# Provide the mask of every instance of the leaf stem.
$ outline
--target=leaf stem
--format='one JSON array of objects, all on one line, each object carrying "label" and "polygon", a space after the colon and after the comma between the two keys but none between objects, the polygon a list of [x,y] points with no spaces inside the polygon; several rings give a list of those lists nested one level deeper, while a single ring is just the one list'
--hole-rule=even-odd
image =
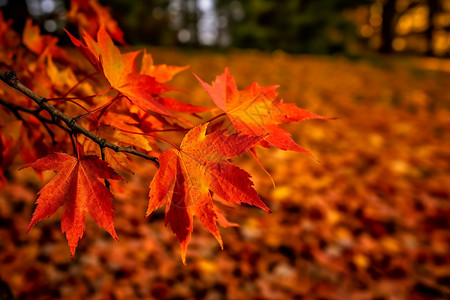
[{"label": "leaf stem", "polygon": [[176,149],[180,151],[182,150],[177,146],[171,142],[165,139],[148,133],[144,133],[128,131],[123,129],[118,128],[120,131],[131,134],[143,135],[152,137],[163,141],[169,144]]},{"label": "leaf stem", "polygon": [[222,113],[214,117],[209,120],[204,122],[203,124],[208,123],[218,118],[226,115],[226,113]]}]

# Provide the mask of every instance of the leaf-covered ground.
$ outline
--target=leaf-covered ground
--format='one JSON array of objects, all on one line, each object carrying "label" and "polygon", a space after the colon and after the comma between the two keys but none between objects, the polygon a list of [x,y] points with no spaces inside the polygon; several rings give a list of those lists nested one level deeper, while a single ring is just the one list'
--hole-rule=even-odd
[{"label": "leaf-covered ground", "polygon": [[[115,241],[88,219],[86,231],[72,262],[65,238],[61,235],[58,215],[42,221],[26,235],[38,189],[43,185],[32,170],[11,173],[9,182],[0,192],[0,276],[20,299],[330,299],[444,299],[450,297],[450,129],[450,73],[426,70],[431,63],[394,58],[355,62],[333,57],[291,56],[281,53],[271,55],[245,51],[228,54],[182,53],[167,49],[151,49],[156,62],[180,65],[190,64],[191,68],[174,79],[172,85],[191,91],[177,98],[212,107],[207,95],[190,71],[210,82],[228,66],[241,89],[256,81],[263,85],[280,84],[281,97],[313,112],[339,119],[332,121],[312,121],[288,125],[297,142],[316,155],[320,162],[294,152],[258,149],[260,160],[274,178],[277,188],[273,188],[270,179],[250,156],[239,159],[239,166],[252,173],[257,190],[274,213],[268,215],[256,208],[242,207],[227,210],[230,221],[240,223],[240,227],[220,229],[224,244],[223,252],[214,238],[197,223],[187,253],[187,267],[182,264],[178,242],[170,229],[164,227],[164,210],[145,220],[149,182],[156,168],[135,166],[136,175],[130,178],[122,191],[116,185],[112,190],[117,196],[115,225],[120,242]],[[54,175],[44,173],[44,181]]]}]

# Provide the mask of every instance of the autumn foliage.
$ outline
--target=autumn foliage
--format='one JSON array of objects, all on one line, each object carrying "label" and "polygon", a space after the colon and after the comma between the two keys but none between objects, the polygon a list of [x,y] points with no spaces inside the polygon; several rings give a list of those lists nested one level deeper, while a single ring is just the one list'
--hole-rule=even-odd
[{"label": "autumn foliage", "polygon": [[[194,98],[188,103],[175,100],[177,94],[185,92],[167,83],[177,74],[185,70],[186,66],[155,65],[152,56],[144,50],[120,49],[113,40],[125,45],[122,33],[105,8],[92,1],[73,1],[67,18],[79,26],[80,39],[75,33],[65,32],[86,61],[75,60],[67,49],[58,46],[58,37],[40,34],[39,27],[29,19],[21,36],[10,29],[11,21],[0,15],[1,77],[5,83],[0,91],[1,103],[0,137],[1,147],[0,183],[7,180],[4,175],[18,154],[25,164],[22,168],[32,168],[42,176],[42,171],[55,170],[57,175],[40,190],[37,205],[27,231],[41,220],[52,215],[62,206],[61,228],[67,239],[72,257],[85,229],[86,212],[115,239],[119,239],[114,227],[114,190],[126,188],[113,180],[127,181],[117,172],[128,173],[125,178],[131,178],[134,162],[130,161],[130,156],[137,156],[152,162],[158,169],[153,178],[148,178],[150,188],[147,216],[165,204],[165,224],[169,224],[180,242],[182,261],[186,263],[186,251],[194,225],[194,215],[223,246],[217,223],[225,227],[232,225],[225,217],[219,205],[249,204],[270,212],[255,191],[250,174],[232,163],[232,158],[249,153],[259,162],[255,148],[277,148],[312,155],[292,139],[290,133],[279,126],[284,123],[313,119],[327,119],[279,99],[275,86],[262,87],[255,83],[240,91],[227,68],[210,86],[195,75],[212,100],[212,105],[205,107],[197,105]],[[183,138],[179,147],[167,136],[175,134]]]},{"label": "autumn foliage", "polygon": [[[0,83],[0,294],[6,282],[19,299],[449,299],[450,231],[450,156],[449,63],[436,58],[372,57],[361,60],[238,50],[220,54],[206,51],[193,52],[155,47],[140,51],[118,44],[117,25],[109,16],[108,10],[92,1],[73,1],[68,17],[81,31],[69,30],[88,59],[74,47],[60,47],[56,37],[40,34],[37,24],[29,20],[20,34],[10,29],[14,22],[5,15],[0,24],[0,57],[2,78],[14,86]],[[317,116],[297,108],[302,106],[321,115],[340,117],[333,122],[295,120]],[[117,78],[103,59],[105,55],[117,56],[122,76]],[[313,152],[317,159],[279,148],[300,146]],[[146,95],[139,81],[161,89]],[[170,115],[150,110],[160,102]],[[26,96],[18,91],[26,86],[37,94]],[[130,86],[123,86],[125,77],[134,79]],[[261,165],[272,175],[276,189]],[[127,67],[127,56],[136,60]],[[187,262],[184,267],[179,245]],[[277,90],[271,83],[282,83]]]}]

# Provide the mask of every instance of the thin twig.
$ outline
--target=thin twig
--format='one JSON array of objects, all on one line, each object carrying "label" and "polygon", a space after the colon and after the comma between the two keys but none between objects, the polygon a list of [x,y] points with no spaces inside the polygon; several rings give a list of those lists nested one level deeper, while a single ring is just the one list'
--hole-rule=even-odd
[{"label": "thin twig", "polygon": [[72,148],[73,146],[74,155],[78,155],[77,147],[76,146],[76,142],[74,136],[74,135],[71,131],[69,134],[71,140]]}]

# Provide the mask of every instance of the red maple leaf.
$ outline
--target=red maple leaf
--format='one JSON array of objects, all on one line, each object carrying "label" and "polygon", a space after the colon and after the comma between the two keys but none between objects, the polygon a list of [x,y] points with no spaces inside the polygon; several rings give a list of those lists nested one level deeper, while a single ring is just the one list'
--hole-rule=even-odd
[{"label": "red maple leaf", "polygon": [[173,230],[180,242],[182,259],[185,264],[186,249],[193,229],[193,215],[197,216],[201,222],[216,238],[222,247],[222,240],[216,225],[222,215],[213,204],[210,190],[227,202],[239,204],[245,203],[259,207],[270,213],[269,208],[261,201],[253,187],[253,184],[248,173],[229,162],[228,159],[242,154],[262,140],[265,136],[248,136],[237,133],[228,135],[222,130],[206,135],[207,124],[195,127],[186,134],[179,149],[170,149],[160,155],[159,160],[160,166],[150,185],[148,209],[146,215],[148,216],[156,209],[166,203],[166,226],[169,222]]},{"label": "red maple leaf", "polygon": [[83,235],[85,227],[85,215],[87,211],[90,214],[98,225],[108,231],[114,239],[118,239],[113,223],[114,215],[114,208],[111,201],[114,197],[112,193],[108,190],[99,178],[110,179],[125,180],[120,176],[106,163],[95,156],[85,156],[79,159],[70,155],[62,153],[53,153],[21,168],[31,167],[39,171],[48,170],[53,170],[59,173],[39,191],[39,197],[36,201],[37,205],[30,223],[27,232],[39,221],[55,213],[59,207],[64,206],[64,209],[61,220],[61,226],[62,232],[66,234],[72,257],[73,257],[79,240]]},{"label": "red maple leaf", "polygon": [[273,146],[285,150],[290,150],[300,152],[312,156],[312,154],[299,145],[290,137],[290,133],[281,128],[278,124],[289,122],[314,119],[333,119],[314,114],[304,109],[298,108],[294,103],[284,103],[282,99],[277,99],[278,94],[275,90],[279,87],[276,85],[265,87],[261,87],[255,82],[242,91],[238,90],[234,79],[230,74],[227,68],[224,73],[216,78],[211,86],[201,80],[198,76],[194,74],[207,92],[218,108],[226,112],[234,128],[238,131],[250,136],[259,136],[268,134],[266,139],[260,144],[267,147],[267,142]]}]

